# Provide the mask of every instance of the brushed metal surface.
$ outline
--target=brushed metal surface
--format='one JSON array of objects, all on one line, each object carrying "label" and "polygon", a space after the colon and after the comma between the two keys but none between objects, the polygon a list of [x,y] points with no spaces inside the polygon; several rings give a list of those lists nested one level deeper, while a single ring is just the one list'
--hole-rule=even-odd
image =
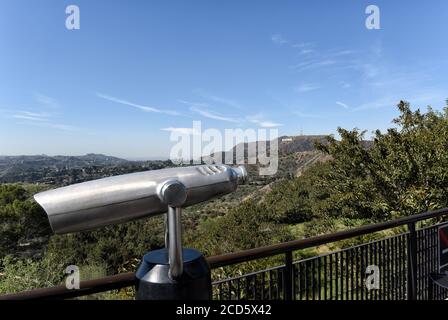
[{"label": "brushed metal surface", "polygon": [[202,165],[196,166],[172,168],[135,173],[117,176],[86,182],[39,193],[34,196],[35,200],[43,207],[47,214],[53,231],[59,234],[88,230],[107,225],[121,223],[139,218],[161,214],[168,211],[168,205],[162,202],[157,194],[166,181],[176,180],[182,183],[187,190],[187,198],[182,208],[195,204],[235,191],[239,182],[245,180],[247,175],[244,167],[235,168],[225,165]]},{"label": "brushed metal surface", "polygon": [[176,279],[182,276],[184,262],[183,264],[182,245],[182,231],[181,218],[182,208],[169,207],[167,215],[168,215],[168,229],[169,244],[168,248],[169,258],[169,275],[172,279]]}]

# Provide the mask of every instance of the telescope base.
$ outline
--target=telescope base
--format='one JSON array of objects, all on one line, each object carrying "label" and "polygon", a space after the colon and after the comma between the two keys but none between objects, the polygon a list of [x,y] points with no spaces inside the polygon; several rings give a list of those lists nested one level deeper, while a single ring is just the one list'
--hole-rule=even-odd
[{"label": "telescope base", "polygon": [[141,264],[136,273],[137,282],[136,287],[136,300],[212,300],[211,272],[208,263],[204,257],[198,250],[183,248],[183,273],[179,278],[174,280],[169,277],[168,249],[164,249],[152,251],[148,253],[144,256]]}]

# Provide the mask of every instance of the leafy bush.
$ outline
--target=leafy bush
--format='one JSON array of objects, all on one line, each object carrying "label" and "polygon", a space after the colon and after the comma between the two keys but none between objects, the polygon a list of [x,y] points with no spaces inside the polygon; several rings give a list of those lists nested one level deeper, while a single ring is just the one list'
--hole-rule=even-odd
[{"label": "leafy bush", "polygon": [[427,113],[421,113],[420,110],[412,111],[409,104],[402,101],[398,106],[401,115],[393,120],[397,127],[390,129],[385,133],[376,130],[373,146],[366,148],[363,139],[365,132],[361,132],[356,129],[349,131],[339,128],[340,141],[328,136],[328,144],[316,144],[320,150],[331,155],[332,159],[329,163],[331,169],[325,179],[329,196],[327,200],[331,205],[322,211],[322,214],[360,218],[384,219],[399,216],[415,214],[434,209],[448,206],[448,173],[446,169],[448,164],[448,107],[440,113],[429,108]]}]

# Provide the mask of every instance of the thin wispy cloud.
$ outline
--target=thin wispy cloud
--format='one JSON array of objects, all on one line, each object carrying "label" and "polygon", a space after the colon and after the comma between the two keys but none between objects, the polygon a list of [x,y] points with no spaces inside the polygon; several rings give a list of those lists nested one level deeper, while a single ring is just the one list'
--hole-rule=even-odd
[{"label": "thin wispy cloud", "polygon": [[349,109],[349,106],[345,103],[338,101],[336,101],[336,104],[341,107],[345,109]]},{"label": "thin wispy cloud", "polygon": [[230,122],[235,123],[239,123],[240,121],[236,119],[229,117],[224,116],[217,113],[212,112],[207,110],[202,109],[196,106],[193,106],[189,108],[191,111],[200,115],[207,118],[216,120]]},{"label": "thin wispy cloud", "polygon": [[26,111],[19,111],[11,116],[13,117],[13,118],[25,120],[36,121],[42,122],[49,121],[50,115],[46,113],[41,113]]},{"label": "thin wispy cloud", "polygon": [[276,44],[277,44],[281,45],[286,44],[290,42],[286,39],[280,34],[275,34],[271,36],[271,41],[275,43]]},{"label": "thin wispy cloud", "polygon": [[[294,48],[306,48],[313,47],[314,45],[314,43],[308,42],[302,42],[300,43],[293,43],[291,46]],[[315,50],[310,50],[312,51],[313,51]],[[307,49],[309,50],[311,49]]]},{"label": "thin wispy cloud", "polygon": [[318,50],[314,44],[305,43],[299,46],[301,49],[299,53],[302,58],[305,58],[300,62],[290,66],[289,68],[300,72],[309,70],[313,70],[326,67],[337,65],[351,64],[353,59],[353,55],[357,52],[349,49],[342,49]]},{"label": "thin wispy cloud", "polygon": [[195,90],[196,95],[197,94],[204,99],[209,100],[216,103],[239,109],[241,106],[237,101],[219,96],[212,94],[207,93],[202,90]]},{"label": "thin wispy cloud", "polygon": [[316,90],[320,88],[320,86],[316,84],[308,83],[304,83],[294,88],[295,91],[300,93],[304,93]]},{"label": "thin wispy cloud", "polygon": [[72,125],[61,123],[61,110],[62,108],[59,102],[55,99],[49,96],[39,93],[34,94],[35,106],[33,109],[23,109],[13,108],[4,110],[3,114],[6,118],[17,120],[16,124],[54,129],[60,131],[72,132],[84,130],[83,129]]},{"label": "thin wispy cloud", "polygon": [[381,97],[377,99],[360,105],[352,111],[362,111],[379,109],[386,108],[395,108],[398,103],[399,103],[401,99],[411,103],[412,106],[417,107],[425,107],[431,105],[436,108],[442,106],[438,106],[438,104],[442,104],[446,100],[447,94],[442,90],[439,91],[435,90],[431,90],[427,91],[423,91],[420,93],[414,94],[406,94],[404,93],[396,95],[390,95]]},{"label": "thin wispy cloud", "polygon": [[83,129],[76,126],[67,125],[63,124],[55,123],[42,123],[37,125],[45,126],[51,128],[60,130],[65,131],[75,132],[82,131]]},{"label": "thin wispy cloud", "polygon": [[[333,69],[337,67],[352,68],[356,65],[357,69],[361,66],[354,61],[357,51],[349,49],[344,49],[338,48],[323,50],[319,50],[314,43],[305,42],[299,43],[295,43],[279,34],[276,34],[271,37],[272,42],[278,45],[284,45],[299,49],[299,56],[302,60],[295,64],[290,65],[288,69],[292,69],[298,72],[315,71],[319,69],[327,69],[331,67]],[[371,65],[365,65],[363,72],[369,75],[373,75],[375,71],[373,68],[368,69]]]},{"label": "thin wispy cloud", "polygon": [[53,114],[47,113],[39,113],[39,112],[23,110],[24,111],[17,111],[9,115],[9,117],[21,121],[17,124],[35,126],[54,129],[61,131],[72,132],[80,131],[84,129],[75,126],[59,123],[57,118]]},{"label": "thin wispy cloud", "polygon": [[264,119],[266,118],[262,114],[258,114],[253,116],[248,116],[244,118],[239,119],[226,116],[216,112],[210,110],[210,106],[206,103],[198,102],[193,102],[182,100],[178,100],[178,102],[188,105],[190,107],[190,111],[200,115],[206,118],[233,123],[242,124],[247,123],[251,123],[255,124],[260,127],[267,128],[271,128],[283,126],[283,124]]},{"label": "thin wispy cloud", "polygon": [[208,104],[204,103],[190,102],[185,100],[178,100],[178,102],[188,105],[191,112],[198,114],[206,118],[222,121],[234,123],[240,123],[241,121],[237,119],[223,115],[219,113],[210,110],[210,108]]},{"label": "thin wispy cloud", "polygon": [[314,46],[314,43],[310,42],[295,42],[286,38],[281,34],[275,34],[271,36],[271,40],[274,44],[279,45],[286,45],[292,48],[297,49],[302,49],[301,52],[304,50],[308,50],[313,51],[310,48]]},{"label": "thin wispy cloud", "polygon": [[351,87],[351,84],[347,82],[343,81],[340,82],[342,88],[347,89]]},{"label": "thin wispy cloud", "polygon": [[41,93],[37,93],[33,96],[35,96],[35,100],[42,106],[48,107],[54,109],[56,109],[60,107],[58,102],[53,98],[48,96]]},{"label": "thin wispy cloud", "polygon": [[360,66],[361,69],[366,78],[373,78],[379,75],[380,73],[379,67],[377,65],[369,63],[365,63]]},{"label": "thin wispy cloud", "polygon": [[302,49],[300,52],[301,55],[306,55],[310,54],[314,52],[314,50],[310,49]]},{"label": "thin wispy cloud", "polygon": [[294,69],[299,72],[310,70],[333,65],[337,64],[338,62],[337,60],[329,59],[319,60],[315,60],[302,62],[297,64],[290,67],[292,69]]},{"label": "thin wispy cloud", "polygon": [[333,52],[330,52],[330,55],[334,57],[340,56],[351,55],[356,53],[356,51],[352,50],[337,50]]},{"label": "thin wispy cloud", "polygon": [[45,128],[55,129],[55,130],[67,132],[79,132],[84,130],[85,129],[79,127],[62,124],[57,123],[45,122],[30,122],[26,121],[28,122],[20,122],[17,124],[24,125],[28,125],[40,127]]},{"label": "thin wispy cloud", "polygon": [[247,120],[252,123],[255,124],[260,127],[265,128],[275,128],[283,126],[283,124],[274,122],[269,120],[266,120],[263,114],[259,114],[247,117]]},{"label": "thin wispy cloud", "polygon": [[139,104],[125,100],[108,95],[100,93],[96,93],[96,96],[103,99],[116,103],[132,107],[140,110],[145,112],[154,113],[165,114],[174,116],[178,116],[181,115],[179,112],[170,110],[166,110]]},{"label": "thin wispy cloud", "polygon": [[293,115],[298,116],[301,118],[309,118],[313,119],[322,118],[322,116],[317,114],[313,114],[300,111],[295,111],[294,110]]},{"label": "thin wispy cloud", "polygon": [[269,121],[259,121],[254,123],[258,124],[260,127],[265,128],[274,128],[283,126],[283,124]]}]

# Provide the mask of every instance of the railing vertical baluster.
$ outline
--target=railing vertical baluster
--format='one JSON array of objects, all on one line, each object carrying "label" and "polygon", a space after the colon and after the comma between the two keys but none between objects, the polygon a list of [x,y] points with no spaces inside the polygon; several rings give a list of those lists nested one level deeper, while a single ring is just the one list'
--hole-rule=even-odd
[{"label": "railing vertical baluster", "polygon": [[429,267],[429,261],[430,251],[429,236],[429,232],[428,228],[423,230],[424,236],[424,246],[422,246],[422,256],[424,257],[423,262],[423,270],[422,275],[421,275],[423,279],[422,292],[422,299],[427,300],[428,298],[428,289]]},{"label": "railing vertical baluster", "polygon": [[364,254],[364,246],[361,246],[360,249],[360,298],[361,296],[360,300],[364,300],[364,289],[365,285],[364,278],[365,273]]},{"label": "railing vertical baluster", "polygon": [[238,277],[237,282],[237,299],[240,300],[241,298],[241,289],[240,284],[240,280]]},{"label": "railing vertical baluster", "polygon": [[397,273],[398,259],[397,242],[397,238],[395,235],[392,239],[393,253],[393,272],[392,276],[393,280],[393,294],[392,299],[394,300],[398,300],[397,287],[398,289],[398,280]]},{"label": "railing vertical baluster", "polygon": [[340,262],[341,260],[340,267],[340,284],[341,300],[344,300],[344,295],[343,297],[344,289],[344,265],[343,256],[343,252],[340,252]]},{"label": "railing vertical baluster", "polygon": [[321,258],[317,258],[318,267],[317,268],[317,291],[318,289],[317,295],[317,299],[320,300],[322,299],[321,292],[322,287],[321,276]]},{"label": "railing vertical baluster", "polygon": [[409,237],[408,244],[408,270],[407,289],[408,293],[407,298],[409,300],[417,300],[417,238],[415,222],[413,222],[408,224]]},{"label": "railing vertical baluster", "polygon": [[249,280],[250,282],[250,277],[245,277],[245,296],[246,300],[250,300],[249,293],[250,284]]},{"label": "railing vertical baluster", "polygon": [[349,300],[349,293],[350,289],[349,283],[350,277],[348,267],[349,263],[348,258],[348,250],[346,250],[344,251],[345,261],[345,287],[346,285],[345,294],[345,299],[348,300]]},{"label": "railing vertical baluster", "polygon": [[405,236],[401,235],[399,238],[400,266],[399,265],[400,279],[400,298],[401,300],[405,300],[406,296],[406,291],[405,286],[406,286],[405,282],[405,278],[407,275],[405,269],[406,258],[405,253],[406,250],[405,245]]},{"label": "railing vertical baluster", "polygon": [[429,243],[428,254],[427,272],[428,274],[428,282],[427,280],[428,288],[427,299],[429,299],[429,282],[430,282],[429,278],[429,274],[432,273],[431,262],[433,257],[432,252],[432,246],[433,246],[432,242],[432,238],[433,228],[432,228],[428,230],[428,239]]},{"label": "railing vertical baluster", "polygon": [[[431,254],[432,258],[430,268],[430,272],[432,272],[436,271],[437,258],[438,254],[437,249],[438,251],[437,244],[438,230],[437,228],[433,228],[433,232],[431,234],[431,239],[432,247]],[[432,299],[436,299],[435,293],[433,289],[431,292]]]},{"label": "railing vertical baluster", "polygon": [[253,300],[257,300],[257,274],[254,274],[253,277],[253,283],[254,281],[252,288],[252,292]]},{"label": "railing vertical baluster", "polygon": [[292,300],[296,300],[297,299],[296,296],[297,289],[296,288],[296,266],[293,262],[291,267],[292,271],[291,278],[292,296]]},{"label": "railing vertical baluster", "polygon": [[293,266],[293,256],[292,251],[287,251],[285,254],[285,266],[283,280],[285,300],[292,300],[292,288],[293,274],[292,270]]},{"label": "railing vertical baluster", "polygon": [[[372,246],[373,254],[373,264],[379,267],[380,269],[380,287],[381,289],[382,276],[382,271],[381,267],[378,262],[378,258],[377,247],[376,242],[373,242]],[[374,298],[376,301],[379,297],[379,291],[382,289],[376,290],[378,289],[374,289],[373,292]]]},{"label": "railing vertical baluster", "polygon": [[383,300],[387,300],[387,276],[388,272],[387,267],[387,258],[385,255],[385,241],[380,239],[379,244],[379,252],[381,269],[383,270],[383,278],[381,282],[381,286],[382,290],[381,299]]},{"label": "railing vertical baluster", "polygon": [[[367,267],[367,266],[372,265],[373,258],[372,243],[369,243],[367,247],[366,257],[366,269]],[[368,290],[366,293],[367,298],[365,299],[367,300],[371,300],[372,298],[372,290]]]},{"label": "railing vertical baluster", "polygon": [[278,300],[282,299],[283,295],[283,270],[279,268],[275,270],[275,280],[274,284],[275,290],[275,299]]},{"label": "railing vertical baluster", "polygon": [[350,268],[351,268],[350,273],[350,299],[353,300],[354,300],[354,282],[353,284],[354,278],[354,271],[356,267],[353,262],[353,260],[354,256],[353,256],[355,249],[349,249],[348,254],[349,252]]},{"label": "railing vertical baluster", "polygon": [[301,268],[301,264],[299,261],[295,266],[296,270],[295,277],[295,288],[296,286],[295,300],[302,300],[302,280],[301,275],[302,273]]},{"label": "railing vertical baluster", "polygon": [[[420,274],[421,274],[422,259],[421,248],[422,244],[420,235],[420,231],[416,231],[416,240],[417,238],[416,245],[416,262],[417,260],[416,267],[416,283],[417,281],[416,290],[416,299],[418,300],[420,296],[420,288],[422,287],[421,278]],[[416,229],[418,225],[416,223]]]},{"label": "railing vertical baluster", "polygon": [[316,269],[314,267],[314,259],[312,259],[311,261],[310,259],[311,267],[311,300],[315,300],[316,284],[314,280],[315,271]]},{"label": "railing vertical baluster", "polygon": [[324,279],[323,277],[324,285],[324,300],[327,300],[327,296],[328,278],[327,265],[328,255],[325,255],[323,258],[324,267],[323,265],[324,271]]},{"label": "railing vertical baluster", "polygon": [[394,253],[395,255],[393,244],[393,238],[388,238],[388,242],[387,246],[389,263],[389,291],[388,296],[389,300],[393,300],[394,288],[394,262],[395,264]]},{"label": "railing vertical baluster", "polygon": [[304,263],[304,277],[305,295],[305,300],[308,300],[309,298],[309,287],[308,274],[308,270],[307,263],[308,265],[308,261],[307,259]]},{"label": "railing vertical baluster", "polygon": [[388,244],[387,239],[381,240],[382,244],[382,258],[384,271],[383,292],[383,299],[385,300],[389,300],[389,271],[390,273],[389,267]]},{"label": "railing vertical baluster", "polygon": [[407,234],[402,236],[401,240],[401,244],[402,266],[401,276],[402,284],[402,294],[404,300],[405,296],[407,299],[407,263],[408,259],[407,254],[407,247],[408,247],[407,243],[408,239],[408,235]]},{"label": "railing vertical baluster", "polygon": [[334,255],[335,259],[334,265],[335,271],[335,300],[339,300],[340,284],[340,280],[341,274],[339,258],[339,254],[337,251]]},{"label": "railing vertical baluster", "polygon": [[271,269],[269,272],[269,300],[273,300],[273,273]]},{"label": "railing vertical baluster", "polygon": [[298,264],[297,262],[297,273],[296,277],[297,285],[297,296],[299,296],[295,299],[299,300],[302,300],[302,284],[301,277],[302,273],[301,268],[302,270],[301,265],[303,265],[299,262]]},{"label": "railing vertical baluster", "polygon": [[397,275],[396,273],[397,279],[397,300],[401,300],[403,299],[402,288],[403,285],[401,276],[402,270],[403,258],[401,253],[402,249],[402,246],[401,241],[402,237],[401,235],[397,237],[396,245],[396,249],[398,253],[397,262]]},{"label": "railing vertical baluster", "polygon": [[361,247],[359,247],[355,249],[355,271],[356,269],[355,278],[355,294],[356,292],[355,299],[358,300],[359,300],[359,282],[361,274],[360,273],[360,251]]},{"label": "railing vertical baluster", "polygon": [[333,300],[333,266],[332,267],[333,263],[332,258],[333,254],[330,254],[329,257],[329,272],[330,282],[329,295],[329,299],[332,300]]},{"label": "railing vertical baluster", "polygon": [[401,275],[402,264],[403,258],[401,254],[402,249],[401,240],[401,235],[397,237],[396,242],[395,247],[396,245],[397,255],[396,267],[397,287],[397,300],[401,300],[403,299],[402,290],[402,285],[403,287]]},{"label": "railing vertical baluster", "polygon": [[261,298],[262,300],[265,299],[265,277],[266,273],[264,271],[262,274],[262,283]]}]

